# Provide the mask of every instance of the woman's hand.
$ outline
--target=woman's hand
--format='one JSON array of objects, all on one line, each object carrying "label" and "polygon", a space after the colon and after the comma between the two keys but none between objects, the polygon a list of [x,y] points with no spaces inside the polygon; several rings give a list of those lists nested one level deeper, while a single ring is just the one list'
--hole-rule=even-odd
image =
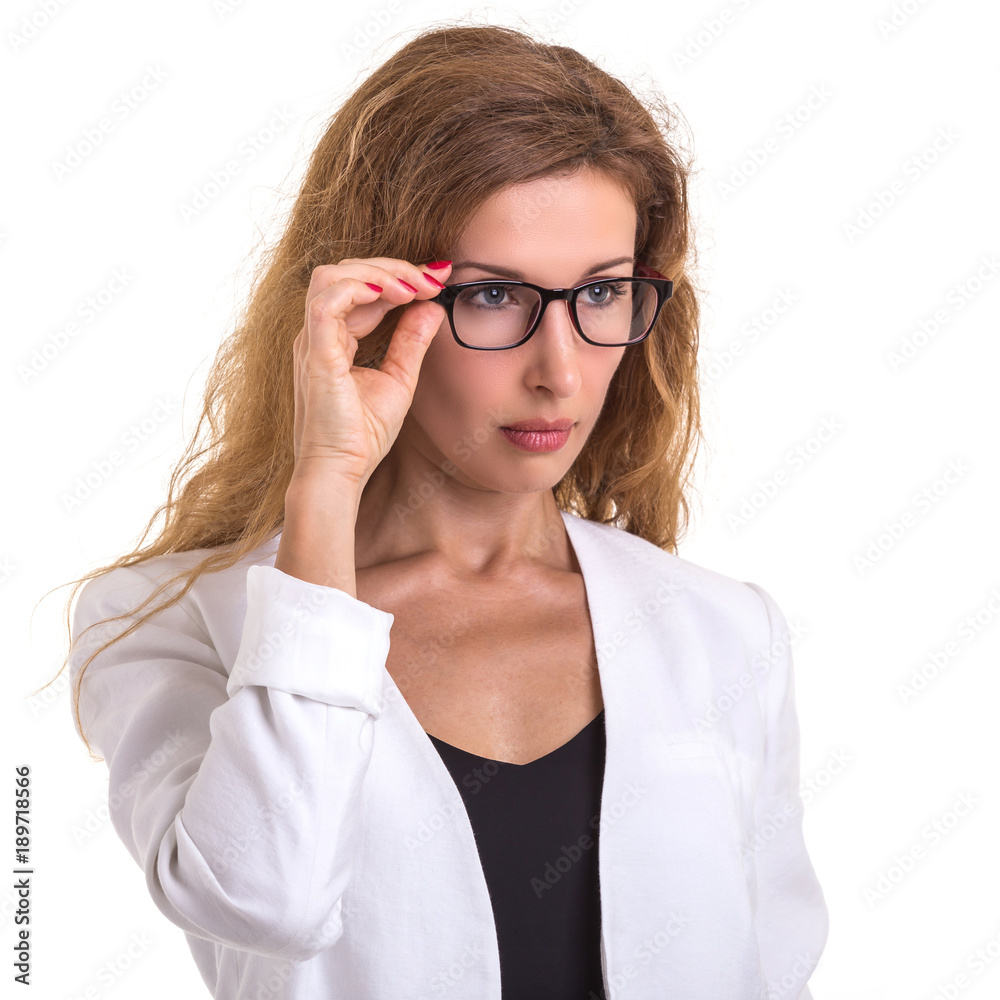
[{"label": "woman's hand", "polygon": [[[295,398],[293,482],[315,475],[342,480],[361,489],[394,442],[413,397],[423,356],[446,315],[443,306],[421,300],[433,298],[441,289],[428,275],[442,283],[451,265],[427,271],[404,260],[383,257],[366,259],[347,258],[336,264],[315,267],[306,297],[304,326],[294,341]],[[396,326],[380,370],[352,366],[358,339],[373,331],[388,310],[408,302],[414,303],[404,310]]]}]

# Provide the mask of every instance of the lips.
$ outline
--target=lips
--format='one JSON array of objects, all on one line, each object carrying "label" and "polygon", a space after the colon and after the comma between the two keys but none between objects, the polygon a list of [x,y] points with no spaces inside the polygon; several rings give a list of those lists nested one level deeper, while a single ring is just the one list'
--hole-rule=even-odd
[{"label": "lips", "polygon": [[502,428],[500,432],[512,445],[525,452],[544,453],[558,451],[566,444],[571,434],[571,425],[561,430],[525,430],[510,428]]},{"label": "lips", "polygon": [[541,420],[532,420],[506,425],[505,429],[526,432],[543,432],[564,431],[569,429],[574,425],[575,421],[568,419],[564,419],[549,422]]}]

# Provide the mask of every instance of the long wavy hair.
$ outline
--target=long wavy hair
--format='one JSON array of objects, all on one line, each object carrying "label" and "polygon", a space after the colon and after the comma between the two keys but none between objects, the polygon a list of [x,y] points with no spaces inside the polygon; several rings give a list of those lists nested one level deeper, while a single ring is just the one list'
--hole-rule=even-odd
[{"label": "long wavy hair", "polygon": [[[159,611],[181,600],[201,574],[230,567],[283,529],[285,493],[294,467],[293,342],[303,323],[305,297],[314,267],[352,257],[395,256],[419,264],[445,257],[476,209],[506,185],[590,167],[630,192],[637,210],[636,256],[673,280],[674,291],[641,349],[627,350],[609,386],[602,413],[573,465],[552,491],[560,509],[629,531],[672,553],[689,519],[688,491],[701,434],[697,370],[699,304],[692,275],[694,252],[687,190],[693,167],[679,141],[684,117],[656,90],[643,102],[626,85],[569,46],[545,44],[510,26],[464,25],[428,28],[408,42],[367,77],[332,116],[316,148],[282,234],[261,256],[253,274],[251,291],[208,376],[199,424],[170,478],[167,499],[151,517],[134,551],[78,579],[65,609],[71,644],[70,607],[78,588],[92,578],[169,553],[212,550],[161,585],[136,610],[88,627],[129,618],[154,602],[129,628],[94,651],[80,670],[72,696],[78,726],[80,684],[92,659]],[[359,341],[354,365],[379,367],[403,306],[390,310],[375,330]],[[186,585],[158,606],[154,600],[182,579]],[[156,538],[143,545],[162,513],[165,521]]]}]

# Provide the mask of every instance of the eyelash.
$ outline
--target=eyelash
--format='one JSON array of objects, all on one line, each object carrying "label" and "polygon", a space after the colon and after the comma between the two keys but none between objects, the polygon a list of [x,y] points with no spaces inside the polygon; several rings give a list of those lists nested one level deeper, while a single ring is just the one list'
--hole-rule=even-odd
[{"label": "eyelash", "polygon": [[[522,287],[503,282],[497,282],[489,284],[482,288],[475,290],[475,298],[471,298],[467,301],[475,308],[483,310],[489,310],[503,307],[495,304],[491,305],[477,301],[480,294],[489,290],[498,288],[502,289]],[[624,287],[624,282],[608,279],[596,287],[606,287],[610,293],[609,302],[622,298],[628,294]],[[608,301],[604,303],[589,303],[598,307],[607,305]]]}]

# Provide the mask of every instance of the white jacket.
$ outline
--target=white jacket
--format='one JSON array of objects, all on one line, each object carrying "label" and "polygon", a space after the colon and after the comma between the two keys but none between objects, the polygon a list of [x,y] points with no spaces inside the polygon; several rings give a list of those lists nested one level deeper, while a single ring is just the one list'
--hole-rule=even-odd
[{"label": "white jacket", "polygon": [[[186,598],[95,659],[84,676],[81,713],[88,735],[110,770],[109,806],[114,828],[141,869],[158,909],[185,932],[199,970],[217,1000],[431,1000],[501,1000],[499,953],[490,897],[462,796],[442,759],[385,668],[394,616],[336,589],[308,583],[274,569],[277,536],[231,569],[201,577]],[[562,514],[582,571],[596,644],[608,739],[598,843],[605,989],[609,1000],[812,1000],[806,983],[827,941],[829,913],[802,838],[798,731],[787,623],[769,593],[673,555],[623,530]],[[85,584],[74,612],[73,637],[91,622],[135,607],[162,578],[208,554],[204,550],[156,558]],[[88,637],[71,651],[71,679],[96,644]],[[102,642],[124,625],[105,628]]]}]

